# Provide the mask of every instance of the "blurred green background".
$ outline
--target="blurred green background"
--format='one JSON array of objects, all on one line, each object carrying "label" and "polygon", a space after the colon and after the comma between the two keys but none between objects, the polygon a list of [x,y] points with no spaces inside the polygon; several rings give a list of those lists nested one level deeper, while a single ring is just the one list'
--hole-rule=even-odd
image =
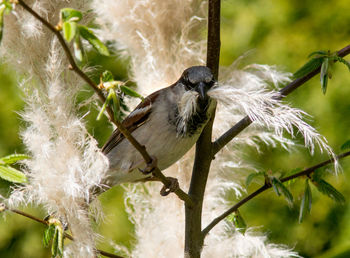
[{"label": "blurred green background", "polygon": [[[221,65],[229,65],[238,57],[248,51],[254,49],[248,58],[247,62],[275,65],[286,71],[294,72],[306,62],[308,54],[316,50],[338,50],[350,43],[350,7],[349,0],[337,0],[333,1],[319,0],[268,1],[264,0],[228,0],[222,2],[222,40]],[[340,206],[313,189],[313,203],[311,215],[305,218],[302,224],[298,224],[298,211],[304,182],[295,182],[292,187],[296,203],[293,208],[289,208],[283,198],[279,198],[271,191],[264,193],[241,208],[241,212],[249,226],[256,227],[267,234],[271,242],[288,245],[306,257],[350,257],[350,184],[348,180],[350,169],[350,160],[341,160],[344,172],[337,176],[329,175],[326,179],[339,189],[347,199],[347,204]],[[340,146],[350,138],[350,73],[344,65],[335,64],[326,96],[322,94],[318,76],[286,98],[287,101],[311,114],[314,118],[309,122],[318,129],[327,139],[336,152],[340,152]],[[24,152],[19,135],[20,128],[25,126],[17,113],[24,108],[21,95],[16,86],[18,80],[10,66],[2,65],[0,69],[0,156]],[[20,216],[7,213],[0,220],[0,257],[49,257],[49,250],[44,248],[42,242],[43,226]],[[133,228],[123,210],[122,187],[115,187],[100,197],[107,219],[97,228],[100,233],[118,243],[123,243],[129,246],[133,243]],[[247,156],[255,160],[263,170],[270,170],[278,172],[307,167],[329,158],[324,154],[317,153],[313,156],[309,155],[308,151],[301,148],[296,152],[290,153],[280,149],[264,148],[262,154],[247,148]],[[104,58],[93,52],[88,55],[91,63],[112,71],[120,79],[127,79],[127,63],[118,61],[113,58]],[[111,130],[106,120],[95,123],[96,112],[91,112],[89,124],[91,131],[101,144],[105,141]],[[38,208],[27,207],[22,209],[43,218],[46,214]],[[7,196],[10,186],[7,182],[0,180],[0,194]],[[98,246],[107,251],[113,250],[107,243]],[[253,183],[248,190],[253,191],[258,185]],[[79,98],[85,98],[88,93],[84,93]]]}]

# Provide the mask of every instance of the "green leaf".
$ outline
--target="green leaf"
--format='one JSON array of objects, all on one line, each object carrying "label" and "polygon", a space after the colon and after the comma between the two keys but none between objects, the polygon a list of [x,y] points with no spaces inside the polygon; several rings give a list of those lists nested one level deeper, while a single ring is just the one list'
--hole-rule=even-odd
[{"label": "green leaf", "polygon": [[51,253],[52,257],[56,257],[58,253],[58,230],[56,226],[55,228],[53,238],[51,249]]},{"label": "green leaf", "polygon": [[328,82],[328,74],[324,75],[324,76],[320,78],[321,83],[321,87],[323,94],[327,94],[326,93]]},{"label": "green leaf", "polygon": [[285,198],[289,205],[292,206],[293,204],[293,197],[289,190],[288,190],[280,180],[275,177],[272,177],[271,182],[273,188],[276,194],[279,196],[282,194]]},{"label": "green leaf", "polygon": [[304,192],[300,206],[299,219],[299,223],[301,223],[306,214],[306,213],[310,213],[312,204],[312,194],[310,186],[308,181],[310,180],[306,178],[305,183],[305,188]]},{"label": "green leaf", "polygon": [[82,37],[86,40],[102,55],[108,56],[110,55],[108,49],[94,34],[88,27],[82,25],[78,25],[79,32]]},{"label": "green leaf", "polygon": [[62,22],[77,22],[81,20],[82,18],[82,13],[80,11],[70,8],[63,8],[62,10],[61,8],[60,14]]},{"label": "green leaf", "polygon": [[341,150],[343,150],[350,149],[350,140],[348,140],[341,146]]},{"label": "green leaf", "polygon": [[4,15],[6,8],[5,4],[4,6],[3,4],[0,8],[0,44],[2,39],[4,27]]},{"label": "green leaf", "polygon": [[43,242],[45,247],[48,247],[49,246],[52,239],[54,235],[55,231],[55,225],[49,225],[44,232]]},{"label": "green leaf", "polygon": [[7,14],[11,12],[13,8],[12,7],[12,3],[9,2],[11,1],[1,1],[0,8],[0,44],[3,36],[4,26],[4,14]]},{"label": "green leaf", "polygon": [[325,57],[327,58],[324,58],[322,63],[320,75],[320,80],[323,94],[325,94],[327,89],[328,79],[328,74],[329,62],[329,58]]},{"label": "green leaf", "polygon": [[312,175],[312,181],[316,181],[317,182],[321,180],[327,173],[326,166],[316,169]]},{"label": "green leaf", "polygon": [[101,108],[96,120],[98,120],[98,122],[101,118],[103,114],[103,113],[105,110],[108,104],[108,100],[106,100]]},{"label": "green leaf", "polygon": [[[323,179],[319,179],[316,181],[313,181],[313,184],[317,187],[318,191],[326,195],[335,201],[339,203],[344,204],[345,202],[345,197],[336,189],[330,184],[324,180]],[[313,179],[314,180],[314,176]]]},{"label": "green leaf", "polygon": [[52,244],[51,249],[51,253],[52,257],[62,257],[63,255],[63,247],[64,249],[63,240],[63,231],[61,227],[56,225],[55,227],[54,225],[54,231]]},{"label": "green leaf", "polygon": [[308,58],[309,56],[309,58],[313,56],[314,55],[318,55],[322,57],[327,56],[328,55],[328,51],[324,51],[320,50],[321,51],[315,51],[309,54]]},{"label": "green leaf", "polygon": [[71,42],[72,39],[76,36],[77,30],[77,23],[75,22],[70,22],[68,21],[63,23],[63,35],[67,42]]},{"label": "green leaf", "polygon": [[112,73],[113,72],[111,72],[108,70],[107,70],[103,72],[102,77],[102,81],[105,82],[114,81],[114,77]]},{"label": "green leaf", "polygon": [[279,191],[279,189],[276,183],[276,181],[279,181],[275,178],[273,178],[269,181],[271,181],[272,187],[274,191],[277,195],[278,196],[282,195],[281,194]]},{"label": "green leaf", "polygon": [[311,59],[298,70],[294,73],[294,77],[296,78],[300,78],[315,70],[320,67],[323,61],[323,57],[319,57],[321,58],[313,58]]},{"label": "green leaf", "polygon": [[13,9],[13,4],[11,0],[4,0],[0,1],[0,9],[4,9],[5,13],[6,14],[10,13]]},{"label": "green leaf", "polygon": [[62,224],[59,220],[53,217],[49,217],[47,221],[49,223],[49,227],[47,229],[44,233],[44,237],[43,241],[45,246],[49,245],[51,240],[52,245],[51,246],[51,253],[52,257],[58,257],[56,256],[62,257],[63,255],[64,241],[64,232]]},{"label": "green leaf", "polygon": [[338,56],[337,54],[334,59],[340,62],[341,63],[342,63],[348,67],[348,68],[350,72],[350,62],[349,62],[343,58]]},{"label": "green leaf", "polygon": [[77,34],[74,39],[73,46],[74,51],[74,55],[77,61],[81,63],[84,61],[84,51],[82,43],[79,35]]},{"label": "green leaf", "polygon": [[62,228],[61,227],[57,226],[58,230],[58,253],[59,257],[62,257],[63,256],[64,242],[64,233]]},{"label": "green leaf", "polygon": [[243,234],[246,232],[247,226],[247,225],[245,221],[238,210],[230,217],[230,218],[234,224],[237,230]]},{"label": "green leaf", "polygon": [[142,100],[144,100],[143,96],[138,93],[129,87],[125,86],[126,85],[121,85],[120,88],[123,93],[129,96],[139,98]]},{"label": "green leaf", "polygon": [[21,160],[28,159],[30,159],[30,156],[23,154],[13,154],[0,158],[0,165],[9,165]]},{"label": "green leaf", "polygon": [[115,92],[113,88],[109,89],[109,92],[105,102],[102,107],[97,117],[97,120],[100,120],[102,116],[103,113],[107,107],[107,105],[111,104],[114,112],[114,119],[118,119],[120,116],[119,112],[120,110],[120,101]]},{"label": "green leaf", "polygon": [[15,183],[26,183],[27,181],[25,174],[18,170],[9,166],[6,166],[0,165],[0,177],[8,181]]},{"label": "green leaf", "polygon": [[265,172],[259,172],[255,173],[252,173],[247,176],[246,181],[246,185],[247,189],[248,187],[253,180],[254,179],[257,177],[262,176],[266,175],[265,174]]},{"label": "green leaf", "polygon": [[114,113],[114,119],[117,120],[118,120],[120,108],[120,104],[119,97],[114,93],[116,92],[112,89],[110,89],[110,94],[109,94],[111,97],[112,105]]}]

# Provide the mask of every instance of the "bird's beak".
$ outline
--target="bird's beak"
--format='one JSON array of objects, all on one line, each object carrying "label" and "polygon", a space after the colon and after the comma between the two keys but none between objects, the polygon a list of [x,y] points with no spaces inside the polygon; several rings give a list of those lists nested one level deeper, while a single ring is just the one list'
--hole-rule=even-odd
[{"label": "bird's beak", "polygon": [[204,100],[206,97],[206,87],[205,83],[202,82],[201,81],[197,87],[197,92],[198,92],[201,99]]}]

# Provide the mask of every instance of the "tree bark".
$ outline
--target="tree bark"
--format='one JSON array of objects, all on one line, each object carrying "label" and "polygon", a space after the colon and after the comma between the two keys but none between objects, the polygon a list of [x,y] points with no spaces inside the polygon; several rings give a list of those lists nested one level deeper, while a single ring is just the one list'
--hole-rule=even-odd
[{"label": "tree bark", "polygon": [[[212,127],[215,115],[215,107],[209,121],[196,144],[196,151],[190,186],[188,194],[195,204],[191,207],[185,203],[185,257],[200,258],[204,240],[201,233],[202,227],[202,213],[203,199],[213,154],[212,156]],[[207,65],[211,70],[216,80],[218,79],[220,48],[220,0],[209,0],[208,13],[208,28],[207,51]]]}]

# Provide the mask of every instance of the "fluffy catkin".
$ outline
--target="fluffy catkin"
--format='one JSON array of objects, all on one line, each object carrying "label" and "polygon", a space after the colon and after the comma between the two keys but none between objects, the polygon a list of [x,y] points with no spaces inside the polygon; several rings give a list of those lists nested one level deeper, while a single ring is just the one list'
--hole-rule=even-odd
[{"label": "fluffy catkin", "polygon": [[182,0],[168,1],[159,0],[119,1],[103,0],[101,1],[93,1],[94,8],[97,13],[97,21],[102,27],[100,34],[102,38],[108,39],[116,42],[115,46],[123,56],[130,57],[130,61],[131,79],[136,81],[142,94],[149,94],[155,90],[170,84],[177,80],[184,69],[192,65],[205,64],[204,54],[205,48],[204,41],[200,40],[199,36],[204,29],[205,21],[201,16],[206,12],[206,5],[205,1]]},{"label": "fluffy catkin", "polygon": [[[255,121],[249,128],[239,135],[229,147],[225,147],[216,157],[211,170],[204,201],[203,225],[207,224],[217,215],[229,207],[230,201],[226,199],[228,191],[232,191],[238,197],[244,189],[239,183],[242,178],[241,172],[254,169],[254,165],[242,158],[240,146],[248,144],[257,147],[262,142],[273,147],[279,144],[286,149],[290,150],[296,145],[291,139],[285,138],[283,132],[287,132],[293,136],[295,132],[294,127],[303,133],[306,145],[313,151],[315,145],[333,155],[325,139],[303,120],[304,112],[274,99],[277,93],[276,89],[290,80],[290,74],[280,72],[274,67],[263,65],[252,65],[240,70],[234,65],[222,71],[219,83],[209,94],[218,100],[218,106],[214,128],[214,137],[218,137],[247,114]],[[130,57],[131,78],[137,83],[139,92],[148,94],[177,80],[184,69],[192,65],[204,65],[205,53],[205,43],[199,32],[204,31],[206,22],[204,9],[208,6],[205,1],[179,0],[175,1],[153,0],[131,0],[127,1],[95,0],[98,21],[101,26],[100,35],[115,42],[115,46],[123,56]],[[133,257],[182,257],[184,248],[184,211],[183,204],[174,194],[163,199],[159,194],[160,185],[156,183],[148,183],[144,185],[126,185],[126,204],[130,219],[135,226],[136,243],[128,253]],[[207,236],[203,250],[203,257],[281,257],[298,256],[295,252],[284,246],[269,244],[265,236],[251,229],[244,235],[232,229],[232,225],[222,222]],[[188,189],[193,159],[193,150],[165,172],[168,176],[176,176],[184,189]],[[191,103],[180,103],[184,118],[193,111]],[[186,96],[191,100],[195,96]]]},{"label": "fluffy catkin", "polygon": [[[55,211],[58,216],[69,223],[76,240],[65,251],[65,256],[90,257],[94,255],[95,236],[90,226],[86,203],[90,198],[89,189],[99,185],[108,164],[97,148],[95,142],[88,134],[81,118],[76,114],[75,97],[81,81],[66,69],[67,62],[52,34],[28,14],[17,8],[17,14],[6,17],[2,53],[26,78],[21,84],[27,104],[23,117],[28,124],[22,135],[28,150],[33,158],[26,163],[29,184],[15,190],[8,201],[12,206],[22,202],[31,202],[42,205],[50,212]],[[177,80],[184,69],[192,65],[204,64],[205,46],[201,32],[205,30],[205,1],[185,0],[130,0],[126,1],[94,0],[92,5],[97,14],[97,23],[101,25],[100,36],[115,42],[115,47],[125,56],[130,56],[131,76],[139,86],[139,91],[146,95]],[[255,168],[250,162],[241,158],[241,144],[255,145],[259,140],[273,146],[279,142],[288,150],[294,143],[282,135],[283,130],[293,135],[293,126],[303,133],[306,145],[313,151],[314,144],[327,151],[331,152],[324,138],[313,128],[303,121],[303,112],[273,99],[277,92],[268,86],[288,82],[289,75],[277,71],[274,67],[253,65],[244,70],[238,70],[235,65],[222,72],[218,87],[211,91],[210,95],[218,100],[218,108],[214,128],[215,138],[247,114],[256,122],[234,140],[235,148],[225,148],[218,154],[211,171],[204,200],[203,226],[228,207],[227,192],[232,190],[237,197],[243,190],[239,183],[241,177],[239,172]],[[135,244],[129,252],[132,257],[182,257],[184,246],[184,213],[183,204],[174,194],[164,199],[159,194],[160,184],[151,183],[143,185],[128,185],[126,193],[126,204],[130,219],[135,225]],[[269,244],[264,236],[250,229],[245,235],[231,229],[234,226],[222,221],[207,237],[203,249],[203,257],[280,257],[297,256],[294,252],[283,246]],[[57,23],[59,9],[68,6],[67,1],[27,1],[30,5],[53,24]],[[188,188],[193,158],[193,150],[179,162],[164,172],[169,176],[176,176],[184,189]],[[69,7],[86,10],[85,1],[69,1]],[[183,105],[184,110],[193,110],[191,105]]]},{"label": "fluffy catkin", "polygon": [[[95,234],[91,227],[87,203],[91,197],[88,189],[98,186],[108,166],[108,161],[97,147],[96,141],[88,134],[83,120],[77,113],[75,102],[76,95],[80,88],[82,81],[69,70],[67,60],[60,45],[52,33],[36,20],[20,6],[16,6],[15,14],[5,15],[5,31],[1,48],[1,53],[7,62],[14,66],[19,75],[24,76],[20,86],[26,106],[22,116],[26,123],[26,127],[22,131],[23,142],[32,158],[25,162],[25,169],[30,183],[14,189],[8,201],[9,205],[16,206],[22,203],[30,203],[43,206],[49,214],[55,212],[55,216],[69,223],[69,227],[76,240],[66,246],[64,253],[66,257],[95,257]],[[28,5],[54,25],[58,22],[59,9],[66,7],[72,7],[83,11],[87,9],[86,1],[46,1],[25,1]]]}]

